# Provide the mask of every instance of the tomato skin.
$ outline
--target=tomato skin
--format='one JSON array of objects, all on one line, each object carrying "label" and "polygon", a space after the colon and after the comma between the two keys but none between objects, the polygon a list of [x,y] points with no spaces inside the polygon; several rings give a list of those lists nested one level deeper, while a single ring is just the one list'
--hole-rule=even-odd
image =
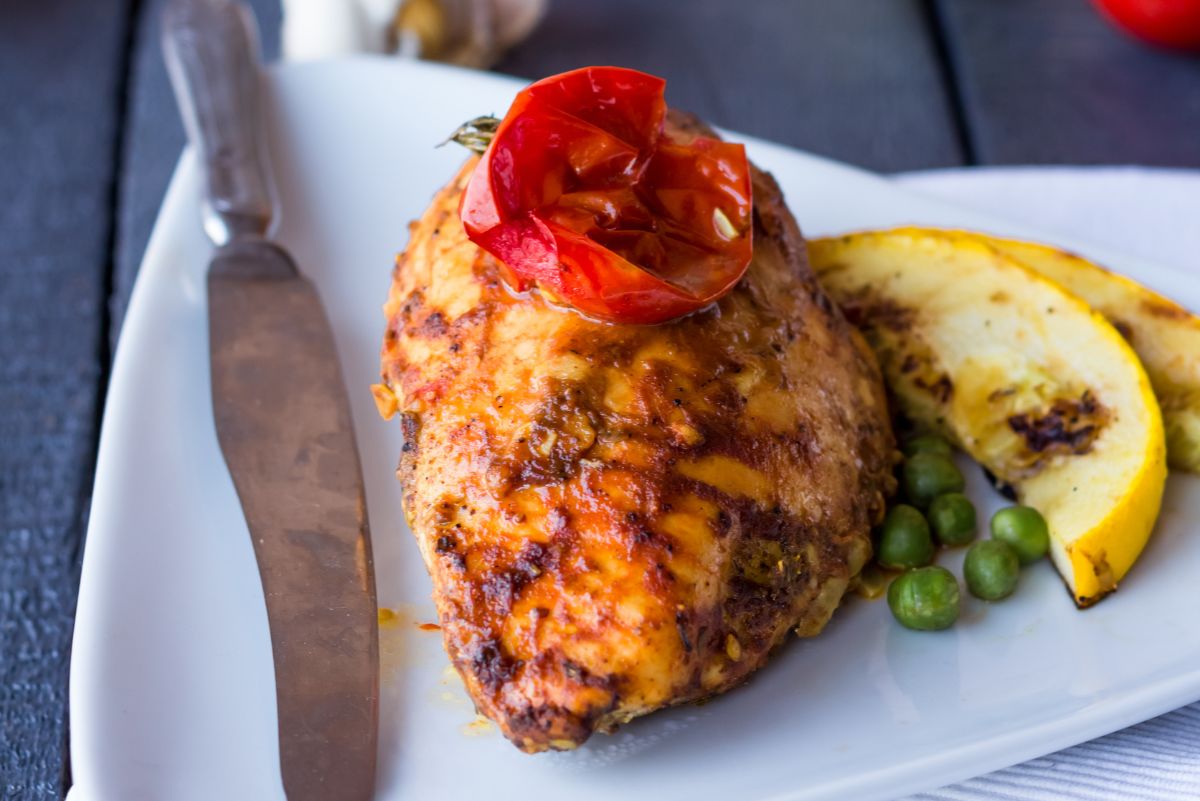
[{"label": "tomato skin", "polygon": [[748,162],[742,146],[702,137],[687,143],[673,141],[664,132],[663,79],[623,68],[593,67],[553,76],[520,91],[472,175],[461,201],[460,215],[469,238],[502,261],[506,281],[518,292],[536,288],[553,302],[567,305],[587,315],[612,322],[652,324],[672,319],[706,306],[731,289],[744,274],[752,254],[752,197]]},{"label": "tomato skin", "polygon": [[1163,47],[1186,50],[1200,50],[1200,0],[1092,0],[1111,19],[1127,31],[1149,43]]}]

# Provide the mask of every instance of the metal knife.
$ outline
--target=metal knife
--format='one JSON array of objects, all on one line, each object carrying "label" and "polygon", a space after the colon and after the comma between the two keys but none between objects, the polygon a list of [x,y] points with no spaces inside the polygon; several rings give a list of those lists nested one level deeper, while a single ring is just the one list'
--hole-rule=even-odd
[{"label": "metal knife", "polygon": [[256,28],[249,8],[228,0],[173,0],[163,16],[163,45],[171,79],[190,140],[205,172],[204,226],[217,247],[207,278],[213,411],[219,442],[241,503],[256,554],[266,601],[275,666],[282,782],[289,801],[365,801],[374,795],[378,709],[378,649],[377,608],[361,471],[348,400],[330,326],[315,288],[298,270],[286,251],[268,240],[275,212],[258,102],[260,75]]}]

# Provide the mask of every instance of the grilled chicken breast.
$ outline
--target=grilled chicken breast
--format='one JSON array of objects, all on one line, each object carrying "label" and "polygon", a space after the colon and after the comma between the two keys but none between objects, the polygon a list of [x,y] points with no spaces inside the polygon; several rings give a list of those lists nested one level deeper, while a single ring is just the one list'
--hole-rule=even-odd
[{"label": "grilled chicken breast", "polygon": [[[746,680],[792,630],[809,637],[822,629],[871,551],[869,529],[883,514],[894,450],[879,372],[869,352],[817,284],[807,264],[804,241],[771,176],[754,171],[754,258],[743,281],[713,307],[657,327],[595,322],[533,296],[514,296],[501,284],[495,260],[467,239],[458,216],[458,201],[475,162],[472,158],[412,227],[410,244],[395,268],[377,397],[384,415],[399,414],[405,439],[398,470],[406,513],[431,576],[446,648],[479,710],[522,750],[565,749],[649,711],[718,694]],[[668,123],[678,136],[692,135],[698,124],[673,112]]]}]

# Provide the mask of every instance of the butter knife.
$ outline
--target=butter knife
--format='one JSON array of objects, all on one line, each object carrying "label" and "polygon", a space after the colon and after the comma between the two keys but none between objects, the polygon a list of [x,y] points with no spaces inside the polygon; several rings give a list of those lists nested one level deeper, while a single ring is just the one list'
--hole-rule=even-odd
[{"label": "butter knife", "polygon": [[249,8],[228,0],[173,0],[163,15],[163,44],[168,68],[190,142],[205,171],[204,227],[217,246],[207,277],[212,404],[218,439],[240,501],[255,550],[266,602],[275,667],[281,777],[288,801],[365,801],[374,795],[378,709],[378,630],[372,559],[361,472],[347,396],[330,326],[315,287],[301,274],[287,253],[268,239],[275,213],[258,101],[260,78],[256,28]]}]

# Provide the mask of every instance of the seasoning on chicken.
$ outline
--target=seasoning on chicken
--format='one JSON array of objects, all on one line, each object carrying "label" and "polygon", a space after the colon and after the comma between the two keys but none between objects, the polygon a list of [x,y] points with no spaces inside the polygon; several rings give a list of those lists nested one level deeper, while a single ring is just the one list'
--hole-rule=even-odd
[{"label": "seasoning on chicken", "polygon": [[[792,630],[805,637],[821,631],[871,552],[869,530],[883,515],[894,451],[879,371],[865,345],[819,287],[807,263],[805,243],[772,177],[753,169],[753,258],[743,279],[714,305],[658,326],[600,322],[505,287],[499,263],[467,238],[457,209],[477,159],[472,158],[412,227],[410,244],[394,270],[376,399],[385,416],[398,414],[405,434],[399,474],[406,513],[431,577],[446,648],[477,706],[522,750],[568,749],[641,714],[721,693],[745,681]],[[680,142],[709,132],[692,119],[671,112],[666,129]]]}]

